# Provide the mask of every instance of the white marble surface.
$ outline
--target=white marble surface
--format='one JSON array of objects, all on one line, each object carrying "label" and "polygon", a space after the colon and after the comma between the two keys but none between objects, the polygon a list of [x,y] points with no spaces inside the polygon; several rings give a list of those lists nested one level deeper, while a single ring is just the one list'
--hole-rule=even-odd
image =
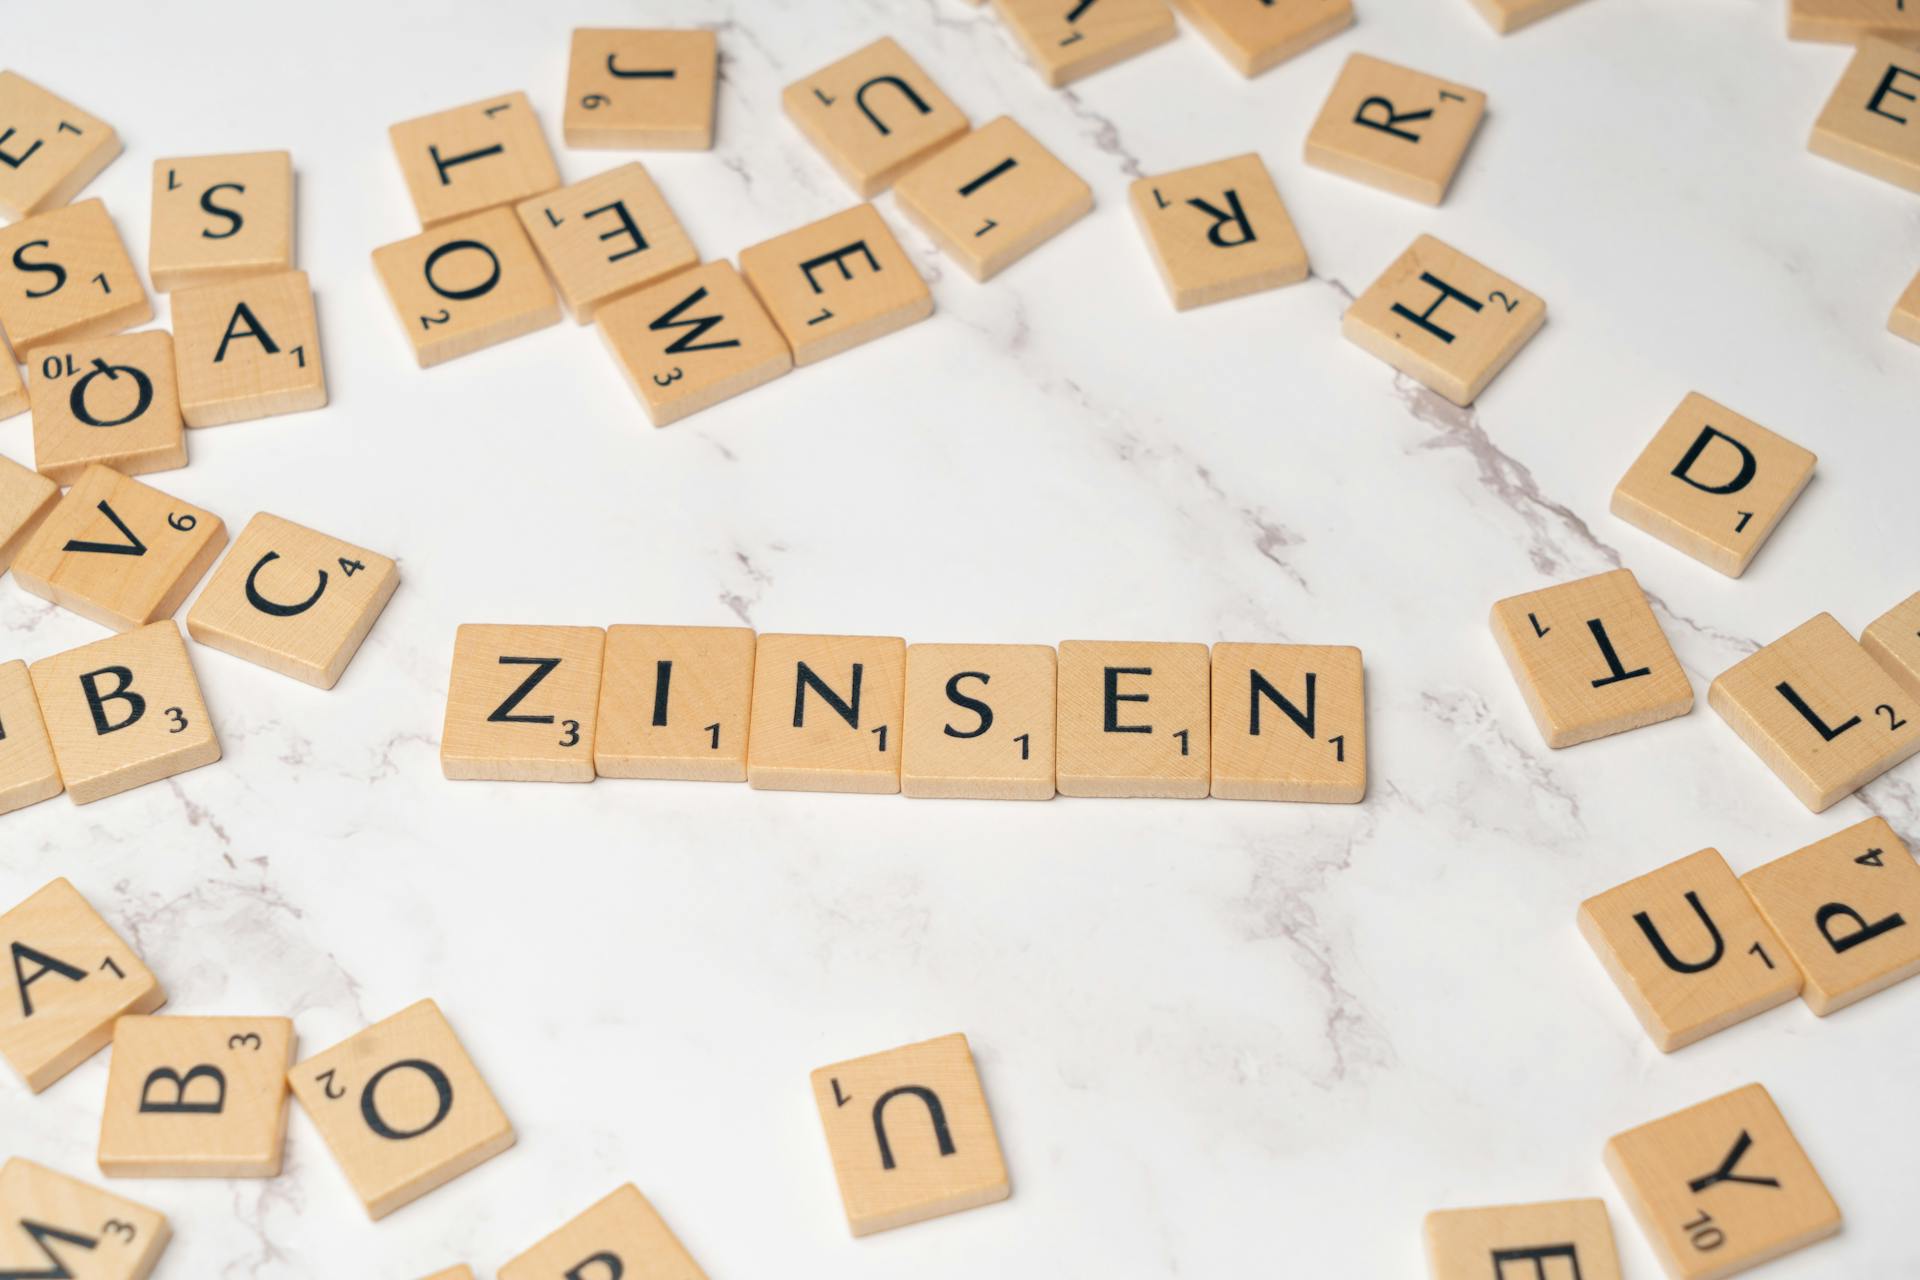
[{"label": "white marble surface", "polygon": [[[398,556],[401,590],[339,688],[325,694],[198,646],[193,653],[227,753],[221,765],[79,810],[62,798],[0,820],[0,901],[66,874],[124,928],[187,1013],[291,1013],[306,1054],[426,994],[440,999],[521,1131],[517,1149],[380,1224],[369,1225],[305,1116],[294,1114],[285,1176],[271,1182],[121,1184],[178,1226],[158,1277],[412,1277],[467,1259],[483,1274],[624,1179],[640,1183],[713,1277],[1417,1276],[1428,1208],[1597,1193],[1608,1198],[1630,1277],[1657,1271],[1599,1159],[1609,1134],[1756,1078],[1773,1089],[1849,1217],[1842,1237],[1769,1269],[1779,1279],[1920,1274],[1913,1215],[1920,982],[1821,1022],[1794,1004],[1668,1058],[1653,1051],[1573,927],[1579,898],[1709,843],[1743,870],[1876,812],[1920,837],[1917,765],[1811,817],[1704,706],[1711,676],[1822,608],[1856,629],[1915,587],[1918,350],[1884,332],[1886,311],[1920,260],[1914,197],[1807,155],[1803,140],[1846,52],[1784,41],[1783,0],[1594,0],[1502,41],[1460,0],[1364,0],[1353,31],[1249,84],[1193,34],[1064,93],[1045,89],[992,16],[955,0],[744,1],[110,4],[10,8],[4,60],[118,125],[128,150],[95,184],[144,264],[150,162],[163,155],[290,147],[300,176],[299,257],[318,288],[333,404],[323,412],[193,434],[191,467],[155,482],[240,524],[262,507]],[[717,257],[851,203],[848,191],[777,112],[781,86],[884,32],[902,39],[976,121],[1010,111],[1094,184],[1097,212],[995,283],[975,285],[882,205],[934,287],[933,320],[663,431],[649,428],[593,334],[568,324],[424,373],[414,367],[367,257],[416,227],[384,134],[391,122],[515,87],[530,92],[555,143],[571,25],[716,24],[726,63],[715,152],[645,157],[705,256]],[[445,783],[435,755],[454,626],[462,621],[719,623],[1001,642],[1091,637],[1351,642],[1367,653],[1372,795],[1356,808],[1197,802],[938,803],[642,782],[550,787]],[[856,1243],[847,1238],[806,1080],[812,1066],[960,1028],[974,1039],[1016,1187],[1010,1203]],[[1545,750],[1485,627],[1494,598],[1623,564],[1639,572],[1700,694],[1691,717],[1561,753]],[[1610,485],[1686,391],[1715,396],[1820,453],[1818,477],[1744,580],[1730,582],[1607,515]],[[1441,404],[1339,338],[1342,306],[1420,231],[1435,232],[1546,297],[1550,324],[1470,413]],[[1123,205],[1129,178],[1250,149],[1271,164],[1316,265],[1307,284],[1183,316],[1171,311]],[[1487,89],[1491,113],[1448,204],[1434,211],[1302,166],[1301,140],[1343,58],[1363,49]],[[0,1148],[90,1174],[104,1054],[37,1099],[0,1079]],[[35,659],[103,633],[0,580],[1,656]],[[0,424],[0,452],[30,458],[26,417]],[[569,179],[627,157],[560,151]]]}]

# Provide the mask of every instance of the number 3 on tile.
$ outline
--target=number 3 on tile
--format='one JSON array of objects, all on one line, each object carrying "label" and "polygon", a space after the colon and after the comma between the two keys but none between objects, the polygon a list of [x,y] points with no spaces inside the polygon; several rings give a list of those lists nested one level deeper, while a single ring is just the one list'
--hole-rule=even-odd
[{"label": "number 3 on tile", "polygon": [[569,719],[562,722],[563,728],[566,736],[559,740],[559,745],[566,747],[576,746],[580,740],[580,725],[577,720]]}]

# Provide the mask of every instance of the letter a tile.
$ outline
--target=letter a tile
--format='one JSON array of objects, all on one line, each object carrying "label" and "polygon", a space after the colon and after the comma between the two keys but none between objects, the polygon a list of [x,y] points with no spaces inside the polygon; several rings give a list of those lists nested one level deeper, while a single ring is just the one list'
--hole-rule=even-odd
[{"label": "letter a tile", "polygon": [[182,415],[190,428],[208,427],[322,408],[328,400],[314,299],[306,273],[290,271],[185,289],[172,296]]},{"label": "letter a tile", "polygon": [[1303,281],[1310,271],[1306,251],[1264,163],[1256,153],[1248,153],[1183,170],[1136,180],[1129,188],[1130,204],[1177,312]]},{"label": "letter a tile", "polygon": [[712,148],[718,52],[716,34],[711,30],[584,28],[572,32],[563,125],[565,144],[572,148],[702,150]]},{"label": "letter a tile", "polygon": [[912,798],[1051,799],[1056,791],[1056,654],[1050,646],[987,644],[914,644],[907,648],[904,750],[902,760],[902,792]]},{"label": "letter a tile", "polygon": [[883,37],[813,74],[786,87],[781,96],[784,112],[863,200],[879,194],[920,160],[966,131],[968,119],[895,39]]},{"label": "letter a tile", "polygon": [[1210,654],[1205,644],[1067,641],[1059,645],[1057,786],[1065,796],[1204,798],[1210,784]]},{"label": "letter a tile", "polygon": [[1595,1199],[1433,1211],[1424,1220],[1430,1280],[1534,1280],[1554,1280],[1563,1275],[1573,1280],[1620,1280],[1621,1274],[1605,1202]]},{"label": "letter a tile", "polygon": [[293,1061],[292,1021],[283,1017],[172,1017],[128,1016],[117,1021],[98,1150],[99,1168],[110,1177],[271,1178],[280,1174],[287,1113],[287,1072]]},{"label": "letter a tile", "polygon": [[34,350],[29,383],[36,470],[64,485],[72,485],[92,464],[107,466],[128,477],[185,467],[188,457],[177,383],[174,338],[164,330],[147,331],[45,345]]},{"label": "letter a tile", "polygon": [[152,320],[152,307],[105,205],[97,198],[36,215],[0,230],[0,328],[15,353],[22,358],[43,344],[111,334]]},{"label": "letter a tile", "polygon": [[0,71],[0,217],[15,221],[67,203],[121,153],[122,146],[114,128],[12,71]]},{"label": "letter a tile", "polygon": [[1049,86],[1062,87],[1175,38],[1176,24],[1164,0],[1023,0],[994,0],[996,11],[1016,37],[1028,59]]},{"label": "letter a tile", "polygon": [[1862,635],[1862,644],[1869,654],[1902,685],[1911,698],[1920,701],[1920,593],[1915,593],[1871,623]]},{"label": "letter a tile", "polygon": [[758,637],[753,677],[752,722],[748,743],[748,780],[757,789],[893,794],[899,792],[905,656],[905,640],[895,637],[764,634]]},{"label": "letter a tile", "polygon": [[1359,803],[1367,787],[1367,743],[1362,652],[1354,647],[1221,643],[1212,646],[1212,703],[1211,794],[1216,798],[1326,803]]},{"label": "letter a tile", "polygon": [[520,200],[557,188],[560,181],[554,159],[526,93],[516,92],[391,125],[390,139],[423,229]]},{"label": "letter a tile", "polygon": [[1869,37],[1860,41],[1856,52],[1816,123],[1808,146],[1813,153],[1911,191],[1920,191],[1920,50],[1885,39]]},{"label": "letter a tile", "polygon": [[457,630],[441,749],[443,772],[447,778],[508,781],[592,782],[605,633],[600,628],[465,624]]},{"label": "letter a tile", "polygon": [[899,210],[977,280],[988,280],[1087,214],[1094,207],[1091,188],[1010,117],[1002,116],[959,139],[900,178],[894,190]]},{"label": "letter a tile", "polygon": [[790,346],[796,367],[815,363],[924,320],[933,313],[933,295],[873,205],[862,204],[741,251],[739,268]]},{"label": "letter a tile", "polygon": [[558,323],[560,311],[555,292],[513,209],[495,209],[441,225],[426,233],[374,250],[374,264],[421,368],[429,367]]},{"label": "letter a tile", "polygon": [[1395,194],[1431,205],[1441,204],[1486,111],[1485,93],[1356,52],[1349,57],[1305,143],[1306,163]]},{"label": "letter a tile", "polygon": [[794,367],[786,340],[732,263],[723,260],[699,266],[605,305],[595,315],[601,338],[655,426],[665,426],[785,375]]},{"label": "letter a tile", "polygon": [[599,1280],[604,1277],[634,1277],[641,1280],[706,1280],[703,1272],[639,1190],[627,1183],[499,1269],[498,1280]]},{"label": "letter a tile", "polygon": [[60,794],[63,785],[25,661],[14,660],[0,665],[0,816]]},{"label": "letter a tile", "polygon": [[607,629],[595,748],[595,768],[600,777],[644,778],[740,782],[747,779],[747,742],[755,656],[755,633],[748,628],[617,625]]},{"label": "letter a tile", "polygon": [[21,1158],[11,1158],[0,1169],[0,1275],[49,1280],[147,1280],[170,1239],[169,1223],[159,1212]]}]

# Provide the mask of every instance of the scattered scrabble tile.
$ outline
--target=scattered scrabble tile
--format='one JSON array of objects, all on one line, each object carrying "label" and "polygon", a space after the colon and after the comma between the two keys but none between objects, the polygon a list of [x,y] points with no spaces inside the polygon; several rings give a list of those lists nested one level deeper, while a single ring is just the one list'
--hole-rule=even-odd
[{"label": "scattered scrabble tile", "polygon": [[786,339],[798,367],[815,363],[923,320],[933,313],[933,299],[925,283],[872,204],[862,204],[746,249],[739,254],[740,270]]},{"label": "scattered scrabble tile", "polygon": [[514,1130],[435,1002],[424,999],[293,1068],[288,1077],[292,1091],[315,1124],[372,1219],[378,1220],[510,1148],[515,1142]]},{"label": "scattered scrabble tile", "polygon": [[99,1168],[112,1177],[179,1177],[268,1178],[280,1174],[286,1125],[287,1073],[293,1062],[294,1032],[288,1018],[128,1016],[115,1023],[112,1055],[98,1148]]},{"label": "scattered scrabble tile", "polygon": [[1920,593],[1915,593],[1869,625],[1862,636],[1862,643],[1867,652],[1903,686],[1911,698],[1920,701]]},{"label": "scattered scrabble tile", "polygon": [[111,1042],[115,1021],[124,1015],[148,1013],[165,1003],[165,993],[151,972],[66,878],[54,880],[0,916],[0,939],[11,958],[12,989],[0,1003],[0,1052],[33,1092],[39,1093]]},{"label": "scattered scrabble tile", "polygon": [[1728,576],[1740,577],[1810,479],[1817,461],[1815,454],[1697,393],[1688,395],[1614,489],[1611,511],[1622,519]]},{"label": "scattered scrabble tile", "polygon": [[457,630],[441,749],[442,772],[450,779],[587,782],[595,777],[594,752],[605,633],[600,628],[465,624]]},{"label": "scattered scrabble tile", "polygon": [[1253,77],[1350,27],[1354,20],[1352,0],[1308,0],[1280,6],[1262,3],[1249,4],[1242,0],[1173,0],[1184,17],[1244,76]]},{"label": "scattered scrabble tile", "polygon": [[217,557],[228,538],[221,518],[103,466],[88,466],[21,549],[13,564],[14,579],[26,590],[104,626],[125,632],[172,616]]},{"label": "scattered scrabble tile", "polygon": [[995,7],[1047,85],[1061,87],[1118,63],[1172,39],[1176,33],[1173,17],[1164,0],[1101,0],[1097,3],[1063,2],[1059,0],[994,0]]},{"label": "scattered scrabble tile", "polygon": [[4,336],[0,334],[0,421],[9,418],[27,410],[29,403],[25,382],[11,352],[4,341]]},{"label": "scattered scrabble tile", "polygon": [[498,1280],[561,1280],[567,1276],[583,1280],[609,1280],[629,1276],[651,1280],[706,1280],[703,1272],[639,1190],[627,1183],[499,1269]]},{"label": "scattered scrabble tile", "polygon": [[1432,205],[1441,205],[1486,111],[1485,93],[1357,52],[1349,57],[1307,138],[1303,157],[1309,164],[1380,189]]},{"label": "scattered scrabble tile", "polygon": [[702,150],[712,148],[718,53],[715,33],[710,30],[669,30],[581,28],[572,33],[562,134],[567,146],[576,148]]},{"label": "scattered scrabble tile", "polygon": [[1814,126],[1808,148],[1816,154],[1912,191],[1920,191],[1920,50],[1876,36],[1861,39],[1855,54]]},{"label": "scattered scrabble tile", "polygon": [[812,1073],[812,1085],[852,1235],[862,1236],[1001,1201],[1010,1195],[1010,1185],[991,1117],[965,1035],[954,1034],[822,1068]]},{"label": "scattered scrabble tile", "polygon": [[1208,795],[1210,779],[1210,657],[1207,645],[1183,643],[1066,641],[1058,646],[1057,787],[1066,796],[1198,798]]},{"label": "scattered scrabble tile", "polygon": [[[1896,304],[1889,321],[1889,331],[1911,342],[1920,343],[1920,275],[1916,275]],[[0,417],[6,416],[0,411]]]},{"label": "scattered scrabble tile", "polygon": [[179,629],[170,619],[33,662],[30,673],[67,793],[76,804],[85,804],[213,763],[222,755]]},{"label": "scattered scrabble tile", "polygon": [[1622,569],[1504,599],[1493,607],[1491,622],[1495,637],[1547,745],[1558,749],[1685,715],[1693,708],[1693,689],[1630,570]]},{"label": "scattered scrabble tile", "polygon": [[758,789],[894,794],[899,791],[905,655],[905,641],[896,637],[761,634],[757,638],[748,751],[748,781]]},{"label": "scattered scrabble tile", "polygon": [[1354,647],[1227,643],[1213,645],[1211,664],[1211,793],[1215,798],[1355,804],[1364,798],[1367,782],[1367,744],[1362,653]]},{"label": "scattered scrabble tile", "polygon": [[1597,1199],[1577,1200],[1437,1211],[1427,1214],[1424,1233],[1431,1280],[1546,1280],[1563,1275],[1573,1280],[1620,1280],[1621,1274],[1605,1202]]},{"label": "scattered scrabble tile", "polygon": [[1305,279],[1310,271],[1306,251],[1264,164],[1253,152],[1183,170],[1136,180],[1129,189],[1130,204],[1176,310],[1182,311],[1288,285]]},{"label": "scattered scrabble tile", "polygon": [[185,289],[171,297],[182,415],[189,427],[206,427],[322,408],[328,399],[314,300],[306,272],[292,271]]},{"label": "scattered scrabble tile", "polygon": [[1809,809],[1820,813],[1920,750],[1920,705],[1830,614],[1822,613],[1718,676],[1709,687],[1709,703]]},{"label": "scattered scrabble tile", "polygon": [[528,97],[516,92],[392,125],[388,131],[405,181],[424,229],[546,192],[560,185],[556,164]]},{"label": "scattered scrabble tile", "polygon": [[957,140],[900,177],[894,188],[898,209],[977,280],[990,279],[1088,213],[1094,207],[1091,188],[1010,117],[1002,116]]},{"label": "scattered scrabble tile", "polygon": [[723,260],[699,266],[600,308],[595,317],[601,337],[655,426],[665,426],[786,374],[794,365],[786,340],[732,263]]},{"label": "scattered scrabble tile", "polygon": [[1473,4],[1497,33],[1508,34],[1571,6],[1577,0],[1472,0]]},{"label": "scattered scrabble tile", "polygon": [[249,521],[187,615],[187,629],[196,641],[325,690],[335,686],[398,586],[398,569],[392,559],[261,511]]},{"label": "scattered scrabble tile", "polygon": [[747,779],[747,744],[755,655],[755,634],[749,628],[617,625],[607,628],[593,760],[597,776],[735,782]]},{"label": "scattered scrabble tile", "polygon": [[0,196],[0,215],[15,221],[67,203],[121,152],[121,143],[112,127],[14,72],[0,70]]},{"label": "scattered scrabble tile", "polygon": [[1345,313],[1341,330],[1349,339],[1399,371],[1459,406],[1470,405],[1545,323],[1545,302],[1432,236],[1421,235]]},{"label": "scattered scrabble tile", "polygon": [[1791,39],[1849,44],[1855,44],[1865,37],[1912,41],[1920,32],[1920,13],[1909,0],[1790,0],[1788,11],[1788,32]]},{"label": "scattered scrabble tile", "polygon": [[150,321],[153,309],[104,204],[96,198],[36,215],[0,230],[0,326],[13,350],[23,358],[43,344],[108,334]]},{"label": "scattered scrabble tile", "polygon": [[171,1237],[167,1219],[159,1212],[15,1156],[0,1167],[0,1269],[0,1275],[49,1280],[146,1280]]},{"label": "scattered scrabble tile", "polygon": [[520,203],[515,212],[559,288],[559,292],[577,322],[588,323],[601,304],[699,263],[698,252],[642,164],[631,161],[590,178]]},{"label": "scattered scrabble tile", "polygon": [[64,788],[25,662],[16,660],[0,664],[0,816],[58,795]]},{"label": "scattered scrabble tile", "polygon": [[290,153],[282,151],[158,159],[153,168],[149,271],[155,289],[163,293],[255,275],[285,272],[294,268],[294,179]]},{"label": "scattered scrabble tile", "polygon": [[897,177],[925,157],[967,131],[968,119],[919,65],[892,37],[883,37],[831,65],[786,87],[781,96],[784,112],[862,199],[869,199],[890,187]]},{"label": "scattered scrabble tile", "polygon": [[1605,1148],[1606,1165],[1670,1275],[1683,1280],[1716,1280],[1782,1256],[1837,1233],[1842,1222],[1838,1208],[1765,1088],[1754,1083],[1613,1137]]},{"label": "scattered scrabble tile", "polygon": [[902,735],[901,791],[912,798],[1051,799],[1055,793],[1056,657],[1051,646],[994,644],[915,644],[907,647],[904,728]]},{"label": "scattered scrabble tile", "polygon": [[0,574],[5,572],[60,499],[60,487],[55,481],[0,456]]},{"label": "scattered scrabble tile", "polygon": [[72,485],[90,466],[105,465],[128,477],[179,468],[187,465],[184,425],[179,404],[173,337],[162,329],[91,338],[37,347],[32,354],[30,393],[36,470],[61,484]]},{"label": "scattered scrabble tile", "polygon": [[374,251],[373,262],[423,369],[557,323],[560,315],[554,291],[523,228],[512,209],[495,209],[453,222]]}]

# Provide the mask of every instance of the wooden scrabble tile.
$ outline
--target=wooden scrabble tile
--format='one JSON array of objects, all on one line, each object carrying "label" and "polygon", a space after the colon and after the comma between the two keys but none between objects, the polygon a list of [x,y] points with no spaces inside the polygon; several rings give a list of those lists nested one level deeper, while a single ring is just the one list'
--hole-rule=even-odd
[{"label": "wooden scrabble tile", "polygon": [[373,262],[423,369],[558,323],[560,314],[554,291],[513,209],[494,209],[454,222],[374,251]]},{"label": "wooden scrabble tile", "polygon": [[960,138],[900,177],[895,186],[897,208],[977,280],[988,280],[1088,213],[1094,207],[1091,188],[1010,117],[1002,116]]},{"label": "wooden scrabble tile", "polygon": [[4,335],[0,335],[0,421],[26,411],[29,403],[25,383],[13,355],[4,340]]},{"label": "wooden scrabble tile", "polygon": [[694,268],[600,308],[595,317],[602,340],[655,426],[665,426],[786,374],[794,365],[786,340],[732,263],[722,260]]},{"label": "wooden scrabble tile", "polygon": [[1580,930],[1660,1051],[1671,1052],[1793,999],[1801,991],[1802,975],[1780,939],[1761,916],[1719,851],[1707,848],[1585,900],[1577,912]]},{"label": "wooden scrabble tile", "polygon": [[165,293],[254,275],[284,273],[294,267],[294,179],[290,153],[283,150],[251,153],[160,159],[153,164],[149,271],[155,290]]},{"label": "wooden scrabble tile", "polygon": [[287,1116],[287,1073],[293,1062],[293,1024],[285,1017],[212,1017],[128,1016],[115,1023],[111,1062],[98,1146],[100,1171],[112,1177],[270,1178],[280,1174]]},{"label": "wooden scrabble tile", "polygon": [[121,143],[112,127],[12,71],[0,71],[0,216],[15,221],[67,203],[121,152]]},{"label": "wooden scrabble tile", "polygon": [[1911,191],[1920,191],[1920,50],[1884,38],[1868,37],[1860,40],[1855,54],[1814,126],[1808,148],[1814,153]]},{"label": "wooden scrabble tile", "polygon": [[994,0],[995,8],[1015,36],[1029,60],[1049,86],[1061,87],[1171,40],[1176,33],[1173,17],[1164,0],[1099,0],[1098,4],[1077,0]]},{"label": "wooden scrabble tile", "polygon": [[581,27],[572,32],[563,133],[566,145],[573,148],[706,150],[712,147],[718,59],[716,34],[711,30],[661,30]]},{"label": "wooden scrabble tile", "polygon": [[33,663],[30,672],[66,790],[75,804],[85,804],[219,761],[221,749],[179,630],[170,619],[76,648]]},{"label": "wooden scrabble tile", "polygon": [[1547,313],[1543,300],[1433,237],[1421,235],[1343,315],[1342,330],[1346,337],[1399,371],[1459,406],[1469,405],[1542,327]]},{"label": "wooden scrabble tile", "polygon": [[1059,647],[1057,710],[1057,788],[1065,796],[1199,798],[1208,795],[1210,776],[1210,655],[1206,645],[1185,643],[1065,641]]},{"label": "wooden scrabble tile", "polygon": [[1709,703],[1807,807],[1819,813],[1920,751],[1920,705],[1830,614],[1822,613],[1718,676],[1709,687]]},{"label": "wooden scrabble tile", "polygon": [[1248,77],[1255,76],[1350,27],[1355,19],[1351,0],[1299,0],[1283,5],[1233,0],[1173,0],[1180,12],[1237,71]]},{"label": "wooden scrabble tile", "polygon": [[443,773],[450,779],[587,782],[595,777],[594,754],[605,633],[600,628],[464,624],[457,631],[441,750]]},{"label": "wooden scrabble tile", "polygon": [[187,615],[187,630],[198,642],[325,690],[335,686],[394,592],[400,579],[394,560],[262,511],[250,520]]},{"label": "wooden scrabble tile", "polygon": [[1310,271],[1306,251],[1266,168],[1256,153],[1245,154],[1171,173],[1140,178],[1129,187],[1129,200],[1150,252],[1178,312],[1288,285],[1305,279]]},{"label": "wooden scrabble tile", "polygon": [[1912,699],[1920,700],[1920,593],[1915,593],[1871,623],[1862,634],[1862,644],[1869,654],[1901,684]]},{"label": "wooden scrabble tile", "polygon": [[631,161],[584,180],[520,203],[515,211],[577,322],[588,323],[601,304],[699,263],[698,252],[642,164]]},{"label": "wooden scrabble tile", "polygon": [[111,1042],[115,1021],[124,1015],[149,1013],[167,999],[154,975],[68,880],[60,877],[0,916],[0,938],[11,958],[12,989],[0,1003],[0,1052],[33,1092],[42,1091]]},{"label": "wooden scrabble tile", "polygon": [[475,1280],[474,1274],[469,1266],[462,1264],[433,1274],[424,1280]]},{"label": "wooden scrabble tile", "polygon": [[171,1237],[167,1219],[159,1212],[15,1156],[0,1167],[0,1274],[31,1278],[87,1280],[146,1280]]},{"label": "wooden scrabble tile", "polygon": [[23,547],[13,563],[14,579],[26,590],[104,626],[126,632],[172,615],[213,563],[228,540],[221,518],[103,466],[88,466]]},{"label": "wooden scrabble tile", "polygon": [[1806,976],[1802,996],[1815,1014],[1825,1016],[1920,973],[1920,867],[1886,820],[1876,816],[1747,873],[1740,882]]},{"label": "wooden scrabble tile", "polygon": [[905,642],[896,637],[760,634],[757,639],[748,748],[748,781],[756,789],[892,794],[900,790],[900,761],[904,690]]},{"label": "wooden scrabble tile", "polygon": [[541,194],[560,185],[559,172],[528,97],[518,91],[391,125],[390,138],[423,229]]},{"label": "wooden scrabble tile", "polygon": [[1615,515],[1724,574],[1739,578],[1810,479],[1817,461],[1815,454],[1695,392],[1676,409],[1613,491],[1611,510]]},{"label": "wooden scrabble tile", "polygon": [[4,573],[60,500],[60,488],[56,482],[9,459],[0,456],[0,573]]},{"label": "wooden scrabble tile", "polygon": [[25,662],[16,660],[0,664],[0,816],[60,794],[63,785]]},{"label": "wooden scrabble tile", "polygon": [[739,254],[740,270],[786,339],[797,367],[815,363],[923,320],[933,313],[933,300],[927,286],[872,204],[862,204],[746,249]]},{"label": "wooden scrabble tile", "polygon": [[781,101],[786,115],[861,198],[869,199],[887,189],[908,168],[968,130],[967,117],[894,39],[884,36],[823,69],[785,87]]},{"label": "wooden scrabble tile", "polygon": [[1508,34],[1570,7],[1577,0],[1472,0],[1473,5],[1498,33]]},{"label": "wooden scrabble tile", "polygon": [[704,1273],[640,1191],[631,1184],[625,1184],[500,1268],[498,1280],[597,1280],[631,1276],[654,1280],[705,1280]]},{"label": "wooden scrabble tile", "polygon": [[913,644],[906,651],[906,683],[900,790],[910,798],[1049,799],[1055,795],[1056,737],[1056,654],[1050,646],[993,644]]},{"label": "wooden scrabble tile", "polygon": [[1618,1135],[1608,1142],[1605,1153],[1607,1167],[1670,1276],[1685,1280],[1719,1280],[1804,1247],[1838,1232],[1841,1213],[1764,1086],[1752,1084]]},{"label": "wooden scrabble tile", "polygon": [[852,1235],[862,1236],[1001,1201],[1010,1196],[1010,1185],[990,1113],[965,1035],[958,1033],[821,1068],[812,1073],[812,1086]]},{"label": "wooden scrabble tile", "polygon": [[1920,34],[1920,13],[1909,0],[1790,0],[1788,8],[1788,34],[1791,39],[1849,44],[1855,44],[1867,37],[1911,41]]},{"label": "wooden scrabble tile", "polygon": [[1435,1211],[1425,1218],[1424,1231],[1430,1280],[1547,1280],[1564,1275],[1571,1280],[1620,1280],[1621,1274],[1605,1202],[1596,1198],[1566,1201]]},{"label": "wooden scrabble tile", "polygon": [[430,999],[421,1001],[291,1069],[290,1089],[313,1121],[372,1219],[378,1220],[512,1147],[515,1131],[437,1005]]},{"label": "wooden scrabble tile", "polygon": [[188,427],[206,427],[322,408],[328,399],[314,300],[306,272],[292,271],[182,290],[171,298],[182,413]]},{"label": "wooden scrabble tile", "polygon": [[755,654],[755,633],[749,628],[619,625],[607,628],[593,763],[598,776],[706,781],[741,782],[747,779],[747,747]]},{"label": "wooden scrabble tile", "polygon": [[152,306],[103,202],[94,199],[44,212],[0,230],[0,328],[16,354],[26,360],[39,345],[112,333],[152,320]]},{"label": "wooden scrabble tile", "polygon": [[1557,749],[1685,715],[1693,708],[1693,689],[1630,570],[1622,569],[1508,598],[1495,604],[1490,618],[1495,637],[1547,745]]},{"label": "wooden scrabble tile", "polygon": [[1920,343],[1920,274],[1917,274],[1897,303],[1889,319],[1889,331],[1911,342]]},{"label": "wooden scrabble tile", "polygon": [[1486,112],[1485,93],[1357,52],[1349,57],[1305,142],[1306,163],[1400,196],[1432,205],[1441,204]]},{"label": "wooden scrabble tile", "polygon": [[72,485],[91,466],[105,465],[127,477],[185,467],[187,452],[177,386],[173,337],[162,329],[135,333],[88,338],[38,347],[32,354],[30,392],[36,470],[61,484]]},{"label": "wooden scrabble tile", "polygon": [[1357,804],[1365,795],[1367,783],[1367,743],[1362,652],[1354,647],[1232,643],[1214,644],[1211,662],[1211,793],[1215,798]]}]

